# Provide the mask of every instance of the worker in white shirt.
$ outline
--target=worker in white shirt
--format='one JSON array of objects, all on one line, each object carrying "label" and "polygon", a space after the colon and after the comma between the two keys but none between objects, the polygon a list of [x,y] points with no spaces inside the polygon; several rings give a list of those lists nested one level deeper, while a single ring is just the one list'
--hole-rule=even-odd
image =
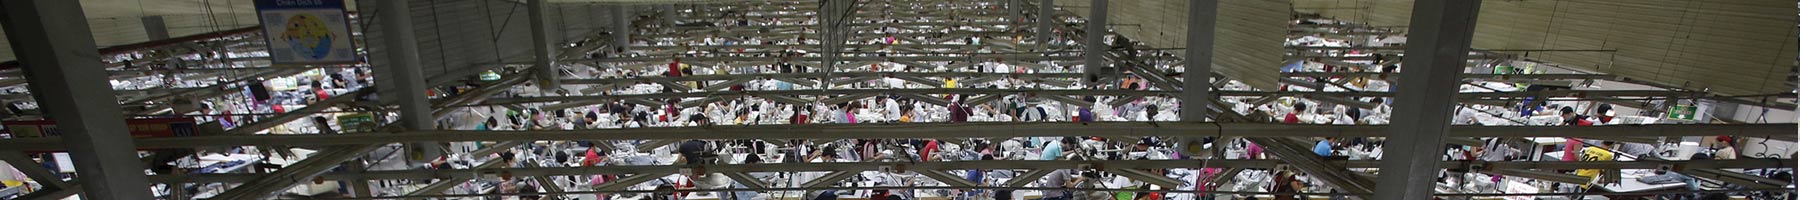
[{"label": "worker in white shirt", "polygon": [[1477,159],[1483,161],[1505,161],[1517,155],[1520,151],[1511,147],[1510,143],[1503,138],[1487,138],[1482,146],[1474,149]]},{"label": "worker in white shirt", "polygon": [[1717,149],[1713,159],[1720,160],[1732,160],[1738,158],[1738,151],[1735,149],[1736,143],[1731,136],[1716,136],[1714,145],[1717,145]]},{"label": "worker in white shirt", "polygon": [[1179,121],[1178,117],[1176,112],[1165,112],[1161,110],[1161,106],[1154,104],[1148,104],[1150,105],[1145,105],[1144,112],[1141,116],[1146,117],[1148,121]]},{"label": "worker in white shirt", "polygon": [[902,113],[899,102],[894,99],[896,98],[888,97],[886,98],[882,98],[882,102],[883,110],[886,112],[884,118],[888,119],[891,121],[898,121]]},{"label": "worker in white shirt", "polygon": [[1340,125],[1355,125],[1356,121],[1355,114],[1356,110],[1350,109],[1343,105],[1336,105],[1333,109],[1333,120],[1331,124]]}]

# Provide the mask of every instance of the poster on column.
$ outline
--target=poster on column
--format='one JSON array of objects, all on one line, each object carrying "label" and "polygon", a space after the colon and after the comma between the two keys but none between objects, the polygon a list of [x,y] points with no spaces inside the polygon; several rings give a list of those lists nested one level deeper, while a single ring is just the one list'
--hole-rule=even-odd
[{"label": "poster on column", "polygon": [[255,4],[268,47],[272,63],[276,65],[345,64],[356,63],[355,49],[352,42],[347,12],[344,0],[256,0]]}]

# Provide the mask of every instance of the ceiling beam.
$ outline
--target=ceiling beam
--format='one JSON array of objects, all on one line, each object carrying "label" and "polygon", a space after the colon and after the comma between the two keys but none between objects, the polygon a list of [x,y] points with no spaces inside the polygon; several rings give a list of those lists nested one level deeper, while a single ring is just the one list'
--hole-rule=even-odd
[{"label": "ceiling beam", "polygon": [[[1097,95],[1120,96],[1148,96],[1174,93],[1178,91],[1128,90],[1083,90],[1061,89],[1003,89],[981,88],[913,88],[911,89],[838,89],[816,90],[770,90],[734,91],[735,94],[748,95],[868,95],[913,93],[918,94],[1002,94],[1029,93],[1041,95],[1065,95],[1088,96]],[[1583,99],[1615,97],[1656,97],[1676,95],[1698,95],[1702,93],[1685,91],[1631,90],[1555,90],[1549,91],[1483,92],[1458,93],[1457,99],[1469,100],[1510,97],[1515,98],[1541,96],[1574,98],[1578,100]],[[660,99],[706,97],[719,94],[708,92],[630,94],[612,95],[585,95],[505,98],[493,100],[490,104],[511,104],[566,101],[589,101],[616,99]],[[1310,97],[1332,96],[1343,97],[1391,97],[1394,92],[1335,92],[1313,91],[1215,91],[1220,96],[1248,96],[1277,97],[1281,96]]]},{"label": "ceiling beam", "polygon": [[[1047,56],[1032,54],[995,53],[987,54],[963,54],[959,53],[954,56],[890,56],[886,57],[868,56],[849,56],[840,58],[840,61],[885,61],[891,59],[895,61],[965,61],[973,59],[978,60],[997,58],[1004,58],[1010,60],[1030,61],[1055,60],[1076,60],[1077,56]],[[700,56],[698,57],[680,57],[684,62],[691,61],[708,61],[712,62],[725,61],[779,61],[783,59],[798,62],[819,62],[821,57],[754,57],[732,56]],[[589,58],[585,59],[563,59],[558,62],[597,62],[606,63],[629,62],[665,62],[671,60],[675,57],[667,56],[642,56],[636,57]]]},{"label": "ceiling beam", "polygon": [[731,179],[750,188],[755,189],[766,189],[770,188],[770,184],[744,172],[727,172],[725,173],[720,173]]},{"label": "ceiling beam", "polygon": [[834,185],[840,181],[847,178],[854,176],[861,171],[834,171],[816,179],[807,181],[803,183],[803,187],[824,187]]},{"label": "ceiling beam", "polygon": [[1577,176],[1569,174],[1527,169],[1494,169],[1486,172],[1499,175],[1512,176],[1569,184],[1586,184],[1592,181],[1593,178]]},{"label": "ceiling beam", "polygon": [[1003,185],[1013,187],[1022,187],[1027,185],[1027,184],[1035,182],[1041,178],[1053,172],[1058,169],[1034,169],[1021,174],[1008,181]]},{"label": "ceiling beam", "polygon": [[1690,168],[1681,169],[1681,173],[1698,177],[1718,180],[1754,189],[1766,189],[1783,188],[1791,183],[1787,181],[1777,180],[1770,178],[1746,174],[1739,172],[1725,171],[1718,168]]},{"label": "ceiling beam", "polygon": [[[138,147],[147,149],[221,146],[311,144],[315,145],[374,144],[441,141],[582,140],[689,139],[796,139],[913,138],[963,138],[1058,136],[1179,136],[1200,135],[1266,137],[1305,137],[1309,136],[1346,137],[1386,137],[1386,125],[1356,125],[1352,126],[1243,123],[1217,123],[1160,122],[1153,125],[1139,122],[1091,122],[1084,124],[1061,122],[984,122],[978,123],[839,124],[775,125],[692,127],[660,127],[624,129],[516,131],[477,131],[443,130],[410,131],[397,133],[324,135],[308,134],[282,135],[236,135],[159,138],[135,138]],[[1595,137],[1628,136],[1637,137],[1739,135],[1753,136],[1792,134],[1794,123],[1779,124],[1669,124],[1575,127],[1553,126],[1452,126],[1448,137]],[[66,149],[59,138],[16,138],[0,140],[0,150],[49,151]]]},{"label": "ceiling beam", "polygon": [[29,157],[24,152],[18,151],[0,151],[0,161],[4,161],[25,175],[32,180],[51,187],[65,187],[71,184],[64,181],[61,177],[50,171]]},{"label": "ceiling beam", "polygon": [[[910,170],[947,185],[958,187],[971,187],[980,186],[979,184],[963,178],[940,170],[922,169],[915,168]],[[887,173],[886,171],[881,173]]]},{"label": "ceiling beam", "polygon": [[[706,171],[719,173],[740,172],[852,171],[877,170],[883,166],[904,165],[911,169],[954,170],[981,169],[1021,169],[1029,171],[1007,182],[1009,186],[1017,187],[1035,180],[1056,169],[1077,169],[1080,165],[1103,166],[1111,168],[1152,169],[1167,168],[1201,168],[1203,164],[1210,168],[1272,168],[1290,161],[1274,159],[1251,160],[1199,159],[1195,160],[1116,160],[1094,161],[1052,160],[993,160],[937,162],[860,162],[736,164],[706,165]],[[1485,163],[1489,169],[1539,169],[1543,170],[1604,169],[1656,169],[1663,166],[1673,166],[1689,168],[1790,168],[1795,166],[1794,159],[1760,159],[1756,160],[1638,161],[1510,161]],[[515,176],[554,176],[608,174],[677,174],[681,168],[667,165],[615,165],[608,166],[520,168],[505,170]],[[463,178],[481,176],[494,170],[469,169],[403,170],[328,173],[318,176],[328,180],[346,180],[358,178],[373,180],[424,179],[437,178]],[[189,183],[242,182],[255,178],[261,174],[169,174],[152,176],[150,181],[158,183]],[[1363,160],[1338,160],[1325,163],[1352,168],[1376,168],[1379,161]],[[1462,161],[1442,161],[1438,167],[1461,167],[1468,164]]]},{"label": "ceiling beam", "polygon": [[301,119],[323,111],[329,108],[335,107],[339,104],[347,103],[359,98],[365,94],[374,90],[373,87],[366,87],[359,90],[331,97],[321,101],[315,102],[303,108],[291,111],[266,118],[244,125],[226,131],[225,135],[242,135],[251,134],[291,122],[291,121]]},{"label": "ceiling beam", "polygon": [[1116,168],[1109,168],[1104,170],[1136,180],[1156,185],[1165,188],[1179,188],[1179,186],[1183,185],[1183,181],[1178,180],[1164,176],[1160,174],[1148,172],[1140,169]]},{"label": "ceiling beam", "polygon": [[[669,172],[659,172],[638,174],[614,180],[598,186],[593,187],[598,190],[618,190],[630,187],[630,186],[645,182],[652,180],[656,180],[675,173],[676,172],[671,171]],[[520,175],[515,173],[515,177]]]},{"label": "ceiling beam", "polygon": [[300,182],[312,181],[311,178],[336,168],[341,163],[360,156],[380,146],[366,144],[362,145],[342,145],[327,149],[323,152],[313,154],[308,158],[269,174],[248,181],[244,184],[217,194],[213,199],[258,199],[272,197],[275,192],[285,190]]},{"label": "ceiling beam", "polygon": [[[457,185],[473,180],[476,177],[456,177],[452,178],[446,178],[440,179],[425,186],[421,187],[406,194],[405,196],[412,196],[429,195],[442,194],[449,189]],[[504,165],[497,160],[491,160],[480,165],[469,168],[478,170],[483,169],[489,169]]]}]

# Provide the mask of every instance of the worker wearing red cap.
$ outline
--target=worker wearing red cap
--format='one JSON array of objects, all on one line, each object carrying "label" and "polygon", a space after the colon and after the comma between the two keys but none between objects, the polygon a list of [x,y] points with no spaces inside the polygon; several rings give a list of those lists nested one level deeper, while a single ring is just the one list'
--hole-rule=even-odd
[{"label": "worker wearing red cap", "polygon": [[1714,158],[1718,160],[1729,160],[1736,159],[1738,153],[1735,147],[1735,140],[1729,136],[1724,136],[1722,135],[1715,138],[1716,142],[1715,145],[1719,146],[1716,151]]}]

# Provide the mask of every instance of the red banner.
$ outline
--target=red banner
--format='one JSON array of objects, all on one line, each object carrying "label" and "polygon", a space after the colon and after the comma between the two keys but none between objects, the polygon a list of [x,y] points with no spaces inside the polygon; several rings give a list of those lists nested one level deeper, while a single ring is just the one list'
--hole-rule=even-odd
[{"label": "red banner", "polygon": [[[158,137],[180,137],[197,135],[198,127],[194,119],[188,118],[157,118],[153,119],[130,119],[126,120],[130,135],[141,138]],[[62,134],[61,130],[56,127],[55,121],[47,120],[35,120],[31,121],[10,121],[0,122],[14,138],[56,137]]]}]

